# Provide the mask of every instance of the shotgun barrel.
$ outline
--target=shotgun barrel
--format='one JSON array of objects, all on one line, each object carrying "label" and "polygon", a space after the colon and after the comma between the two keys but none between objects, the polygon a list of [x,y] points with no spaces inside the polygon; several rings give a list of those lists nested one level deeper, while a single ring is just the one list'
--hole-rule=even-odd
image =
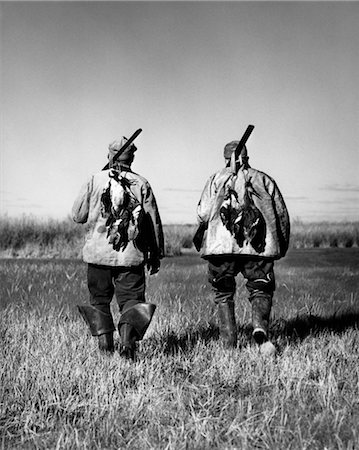
[{"label": "shotgun barrel", "polygon": [[246,143],[252,132],[254,128],[254,125],[248,125],[247,129],[246,130],[238,144],[235,150],[235,153],[236,159],[238,158],[242,149]]},{"label": "shotgun barrel", "polygon": [[[131,144],[142,131],[142,129],[138,129],[126,142],[121,148],[114,156],[112,160],[114,163],[123,152],[126,148],[128,148]],[[109,163],[107,163],[103,168],[102,170],[106,170],[109,169]]]},{"label": "shotgun barrel", "polygon": [[231,157],[231,161],[230,165],[231,169],[234,174],[237,172],[237,165],[236,163],[239,157],[241,152],[244,147],[254,128],[254,125],[248,125],[248,126]]}]

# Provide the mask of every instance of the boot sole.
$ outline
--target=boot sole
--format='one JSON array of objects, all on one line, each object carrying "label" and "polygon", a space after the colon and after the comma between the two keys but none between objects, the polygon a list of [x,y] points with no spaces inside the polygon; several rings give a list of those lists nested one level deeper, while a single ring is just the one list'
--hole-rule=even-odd
[{"label": "boot sole", "polygon": [[252,334],[253,338],[258,345],[262,345],[264,343],[268,341],[268,339],[267,335],[264,330],[260,328],[256,328],[253,332]]}]

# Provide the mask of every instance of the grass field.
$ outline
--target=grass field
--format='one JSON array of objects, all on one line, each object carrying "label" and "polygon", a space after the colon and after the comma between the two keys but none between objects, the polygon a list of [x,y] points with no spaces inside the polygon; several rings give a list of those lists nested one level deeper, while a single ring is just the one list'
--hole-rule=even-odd
[{"label": "grass field", "polygon": [[[122,361],[117,353],[111,357],[98,354],[96,340],[90,336],[76,309],[76,303],[87,303],[86,266],[78,260],[0,259],[0,334],[0,441],[2,449],[151,449],[206,449],[219,448],[262,449],[359,449],[359,307],[358,303],[359,271],[359,248],[291,249],[286,258],[276,264],[277,288],[272,315],[271,334],[278,351],[275,359],[264,359],[251,341],[250,310],[243,281],[239,276],[236,309],[239,331],[238,349],[224,349],[218,336],[215,311],[206,277],[206,265],[195,255],[165,258],[159,275],[148,279],[147,300],[157,304],[157,311],[144,340],[140,344],[137,363]],[[113,312],[117,321],[119,311],[114,303]]]}]

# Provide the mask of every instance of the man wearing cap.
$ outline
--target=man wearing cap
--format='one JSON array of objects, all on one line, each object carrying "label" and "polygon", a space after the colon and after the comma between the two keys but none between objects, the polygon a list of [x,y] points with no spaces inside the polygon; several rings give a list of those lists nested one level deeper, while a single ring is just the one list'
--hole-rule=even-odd
[{"label": "man wearing cap", "polygon": [[197,212],[199,224],[206,230],[198,248],[202,257],[208,261],[208,272],[214,295],[214,300],[218,307],[221,337],[227,345],[235,347],[237,343],[237,332],[235,316],[234,297],[236,289],[235,278],[240,271],[246,281],[252,312],[253,338],[264,354],[275,354],[275,348],[268,338],[268,327],[273,295],[275,288],[274,261],[284,256],[288,249],[290,229],[289,217],[285,203],[275,181],[268,175],[250,167],[248,161],[247,149],[244,145],[236,162],[234,155],[239,141],[232,141],[225,146],[224,155],[226,166],[211,176],[206,183],[198,205]]},{"label": "man wearing cap", "polygon": [[[118,303],[121,315],[118,327],[120,338],[120,355],[129,359],[135,359],[136,342],[144,336],[154,312],[155,305],[145,302],[145,266],[152,275],[159,271],[161,259],[164,253],[164,241],[161,221],[155,198],[150,185],[146,179],[132,171],[131,166],[137,149],[133,143],[122,149],[128,139],[124,138],[111,142],[108,154],[109,168],[92,175],[81,189],[72,209],[73,220],[78,223],[86,223],[87,233],[83,251],[83,260],[88,264],[87,277],[90,300],[90,306],[78,306],[80,312],[88,325],[93,336],[97,336],[100,350],[113,353],[114,349],[113,333],[115,329],[110,304],[114,294]],[[116,154],[116,161],[112,160]]]}]

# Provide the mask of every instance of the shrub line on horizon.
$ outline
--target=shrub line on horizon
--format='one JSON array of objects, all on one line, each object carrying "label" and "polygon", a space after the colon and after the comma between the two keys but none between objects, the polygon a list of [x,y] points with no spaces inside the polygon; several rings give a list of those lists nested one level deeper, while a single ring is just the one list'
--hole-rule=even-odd
[{"label": "shrub line on horizon", "polygon": [[[42,220],[29,216],[23,216],[19,218],[0,218],[0,257],[11,257],[80,258],[83,242],[86,232],[86,225],[82,226],[74,223],[70,217],[63,220],[50,219]],[[290,248],[347,248],[359,246],[359,222],[324,222],[306,223],[296,219],[292,221],[290,244]],[[184,249],[194,251],[192,239],[196,229],[196,225],[186,224],[163,225],[165,241],[165,256],[177,256],[182,254]]]}]

